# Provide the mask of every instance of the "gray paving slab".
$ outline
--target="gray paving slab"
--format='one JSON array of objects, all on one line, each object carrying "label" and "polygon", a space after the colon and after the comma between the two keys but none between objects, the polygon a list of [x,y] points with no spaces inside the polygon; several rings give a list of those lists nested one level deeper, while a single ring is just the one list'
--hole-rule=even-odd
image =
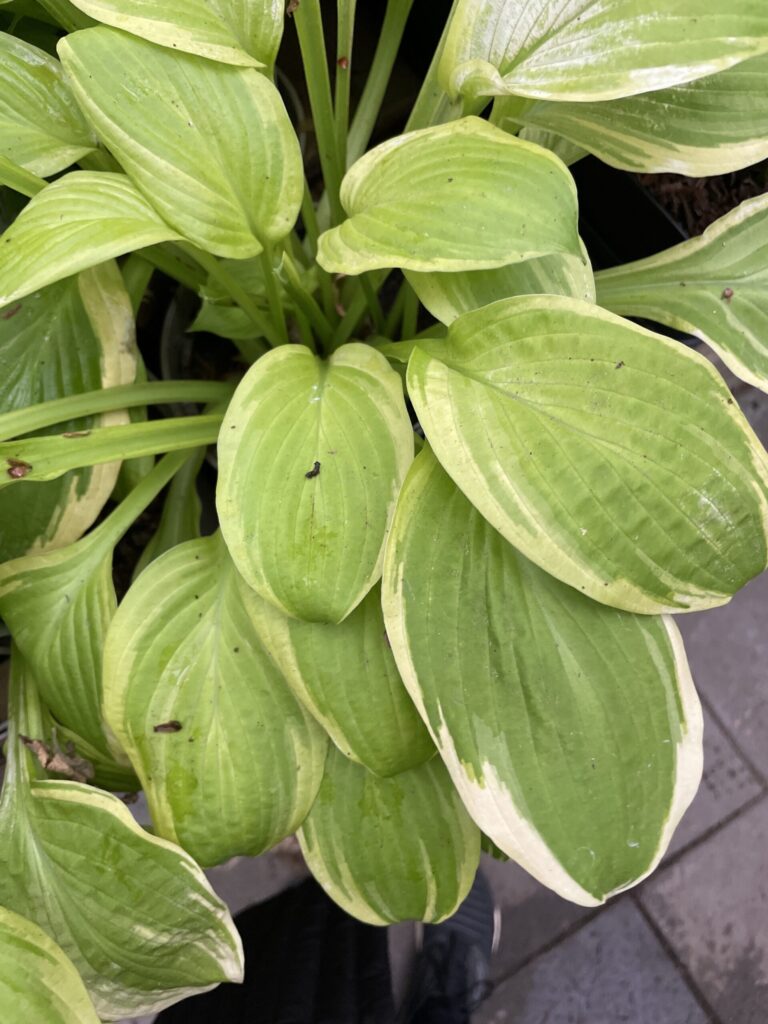
[{"label": "gray paving slab", "polygon": [[694,680],[700,693],[704,695],[745,756],[754,764],[764,777],[768,777],[768,689],[766,685],[766,666],[768,662],[768,573],[764,573],[741,590],[728,605],[706,612],[676,617],[683,635]]},{"label": "gray paving slab", "polygon": [[723,1024],[764,1024],[768,1018],[768,798],[742,814],[705,842],[695,847],[644,885],[640,893],[641,901]]},{"label": "gray paving slab", "polygon": [[668,856],[672,856],[725,820],[764,791],[762,785],[705,705],[704,710],[704,769],[701,784],[692,804],[684,816],[673,837]]},{"label": "gray paving slab", "polygon": [[568,938],[537,958],[498,987],[491,997],[475,1014],[472,1024],[638,1024],[708,1024],[708,1017],[634,904],[626,896],[606,909]]},{"label": "gray paving slab", "polygon": [[499,979],[505,978],[536,953],[556,940],[595,911],[566,901],[540,884],[513,862],[502,863],[484,855],[481,866],[491,885],[496,903],[501,912],[501,939],[493,964],[493,977]]}]

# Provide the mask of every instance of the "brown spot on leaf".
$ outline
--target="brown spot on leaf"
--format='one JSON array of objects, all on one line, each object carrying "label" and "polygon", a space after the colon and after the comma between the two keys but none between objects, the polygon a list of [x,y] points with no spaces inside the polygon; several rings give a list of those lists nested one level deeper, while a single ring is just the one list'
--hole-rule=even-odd
[{"label": "brown spot on leaf", "polygon": [[78,438],[90,436],[91,430],[85,430],[83,431],[72,431],[63,433],[62,436],[68,438]]},{"label": "brown spot on leaf", "polygon": [[167,722],[156,724],[153,728],[154,733],[176,733],[182,730],[183,726],[178,720],[171,720]]},{"label": "brown spot on leaf", "polygon": [[349,67],[349,59],[345,56],[340,56],[337,62],[338,66],[341,70],[347,70]]},{"label": "brown spot on leaf", "polygon": [[724,301],[729,302],[733,298],[734,292],[732,288],[726,287],[722,292],[721,297]]},{"label": "brown spot on leaf", "polygon": [[312,469],[305,473],[305,477],[308,479],[312,479],[320,475],[321,465],[320,461],[315,461]]},{"label": "brown spot on leaf", "polygon": [[20,479],[26,476],[32,469],[32,465],[24,461],[9,457],[6,461],[9,467],[7,471],[8,476],[14,479]]},{"label": "brown spot on leaf", "polygon": [[22,308],[22,303],[18,303],[14,306],[12,306],[5,309],[0,313],[0,319],[5,320],[9,320],[20,312]]},{"label": "brown spot on leaf", "polygon": [[300,0],[289,0],[286,10],[286,15],[291,18],[300,5]]},{"label": "brown spot on leaf", "polygon": [[64,750],[59,747],[54,737],[53,746],[49,746],[42,740],[21,735],[20,740],[33,754],[46,771],[58,774],[81,783],[89,782],[94,776],[94,769],[92,763],[79,756],[72,742],[68,741]]}]

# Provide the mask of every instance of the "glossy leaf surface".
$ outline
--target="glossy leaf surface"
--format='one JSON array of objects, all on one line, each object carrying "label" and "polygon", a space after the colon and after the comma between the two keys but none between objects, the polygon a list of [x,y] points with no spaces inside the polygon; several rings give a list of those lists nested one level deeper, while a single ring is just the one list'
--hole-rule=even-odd
[{"label": "glossy leaf surface", "polygon": [[717,0],[682,0],[661,6],[656,0],[561,0],[458,0],[440,61],[440,77],[444,88],[452,95],[483,96],[501,94],[579,101],[622,97],[692,81],[768,51],[768,12],[762,0],[742,0],[727,7]]},{"label": "glossy leaf surface", "polygon": [[480,834],[465,811],[442,763],[437,757],[416,768],[385,780],[377,777],[331,748],[318,797],[299,834],[302,852],[315,878],[335,901],[352,916],[372,924],[383,925],[411,919],[435,922],[452,915],[471,887],[479,862]]},{"label": "glossy leaf surface", "polygon": [[249,612],[252,595],[235,570],[219,535],[180,544],[151,564],[131,587],[110,627],[104,655],[105,714],[110,727],[129,756],[143,784],[157,833],[178,843],[204,865],[216,864],[238,854],[258,855],[295,831],[307,814],[320,784],[327,745],[325,734],[297,702],[254,631]]},{"label": "glossy leaf surface", "polygon": [[399,267],[415,271],[458,271],[497,267],[549,253],[579,253],[575,185],[561,162],[548,151],[510,136],[477,117],[467,118],[399,136],[376,147],[353,165],[342,182],[341,201],[350,218],[320,237],[318,261],[326,270],[350,274],[381,268]]},{"label": "glossy leaf surface", "polygon": [[260,253],[264,245],[284,237],[294,225],[303,194],[303,172],[299,144],[277,89],[265,76],[252,68],[240,68],[173,51],[105,26],[70,35],[59,43],[59,53],[76,98],[101,138],[155,210],[179,233],[211,253],[241,259]]},{"label": "glossy leaf surface", "polygon": [[280,0],[152,0],[75,0],[75,6],[97,21],[129,32],[163,46],[234,65],[259,67],[273,64],[282,36],[284,5]]},{"label": "glossy leaf surface", "polygon": [[693,334],[711,346],[736,375],[763,390],[768,390],[768,196],[759,196],[745,202],[709,226],[701,235],[649,258],[601,273],[597,278],[600,304],[618,313],[644,317]]},{"label": "glossy leaf surface", "polygon": [[639,95],[599,103],[573,103],[537,101],[524,108],[518,121],[532,130],[552,131],[617,168],[650,173],[672,172],[696,177],[731,172],[758,162],[768,156],[768,56],[759,56],[725,70],[686,84]]},{"label": "glossy leaf surface", "polygon": [[252,605],[255,626],[297,697],[324,727],[343,754],[381,776],[391,776],[420,764],[434,753],[434,747],[401,680],[391,652],[382,616],[380,587],[376,586],[347,618],[338,625],[305,622],[289,618],[269,603],[256,598]]},{"label": "glossy leaf surface", "polygon": [[0,154],[32,172],[43,177],[59,172],[79,159],[95,147],[96,141],[67,86],[60,64],[42,50],[8,34],[0,31]]},{"label": "glossy leaf surface", "polygon": [[180,237],[158,217],[126,176],[119,174],[75,171],[68,174],[49,185],[34,197],[0,238],[0,306],[5,306],[46,286],[119,255],[156,243]]},{"label": "glossy leaf surface", "polygon": [[257,361],[243,378],[225,415],[218,442],[219,468],[217,503],[222,532],[238,570],[257,593],[291,615],[311,621],[340,622],[363,598],[380,576],[383,544],[399,488],[413,456],[413,434],[403,398],[401,380],[380,354],[359,343],[344,345],[325,362],[302,346],[282,346]]},{"label": "glossy leaf surface", "polygon": [[408,367],[408,389],[420,421],[441,464],[492,525],[542,568],[597,600],[626,610],[647,613],[701,609],[721,604],[766,566],[766,499],[768,458],[710,362],[685,347],[578,300],[549,296],[528,296],[501,301],[455,320],[445,342],[428,343],[415,349]]},{"label": "glossy leaf surface", "polygon": [[403,489],[387,554],[384,585],[385,617],[397,662],[468,810],[487,837],[544,884],[572,901],[590,906],[641,880],[661,859],[679,819],[695,793],[702,770],[702,715],[677,630],[671,619],[632,615],[600,606],[537,568],[502,538],[458,490],[427,448],[416,460]]}]

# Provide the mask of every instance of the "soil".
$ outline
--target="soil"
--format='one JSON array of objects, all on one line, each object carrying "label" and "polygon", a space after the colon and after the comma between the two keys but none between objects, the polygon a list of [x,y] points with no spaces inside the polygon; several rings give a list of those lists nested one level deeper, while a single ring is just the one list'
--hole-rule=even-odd
[{"label": "soil", "polygon": [[675,174],[638,174],[636,178],[643,188],[650,192],[670,216],[678,222],[689,236],[701,234],[707,226],[745,200],[765,193],[768,189],[768,160],[742,170],[723,175],[701,178],[690,178]]}]

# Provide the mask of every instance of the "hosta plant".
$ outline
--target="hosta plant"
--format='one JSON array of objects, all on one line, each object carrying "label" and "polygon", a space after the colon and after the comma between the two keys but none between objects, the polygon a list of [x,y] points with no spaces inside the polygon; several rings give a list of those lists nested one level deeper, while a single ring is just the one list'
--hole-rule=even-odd
[{"label": "hosta plant", "polygon": [[[625,316],[682,329],[706,342],[738,376],[764,389],[768,380],[768,197],[752,199],[677,248],[594,275],[578,230],[577,192],[567,165],[589,152],[621,169],[704,175],[742,167],[768,155],[768,9],[763,0],[621,0],[608,4],[538,0],[457,0],[403,133],[383,138],[378,116],[414,0],[389,0],[372,59],[355,50],[355,0],[302,0],[8,0],[0,5],[0,608],[11,654],[8,760],[0,808],[0,995],[11,1018],[77,1022],[146,1013],[243,973],[239,937],[201,870],[237,855],[258,856],[296,832],[309,867],[334,900],[364,921],[440,920],[453,912],[471,885],[482,847],[511,858],[566,899],[592,906],[638,882],[658,864],[701,776],[702,715],[673,615],[722,605],[768,562],[768,459],[710,360]],[[227,372],[174,379],[150,329],[137,350],[134,318],[147,291],[169,296],[168,279],[197,304],[186,345],[207,334],[230,359]],[[118,603],[112,556],[134,523],[162,493],[132,584]],[[217,528],[202,535],[196,481],[203,461],[217,469]],[[145,791],[152,828],[137,826],[118,794]],[[300,51],[304,77],[277,70],[282,35]],[[352,70],[368,73],[363,93],[351,103]]]}]

